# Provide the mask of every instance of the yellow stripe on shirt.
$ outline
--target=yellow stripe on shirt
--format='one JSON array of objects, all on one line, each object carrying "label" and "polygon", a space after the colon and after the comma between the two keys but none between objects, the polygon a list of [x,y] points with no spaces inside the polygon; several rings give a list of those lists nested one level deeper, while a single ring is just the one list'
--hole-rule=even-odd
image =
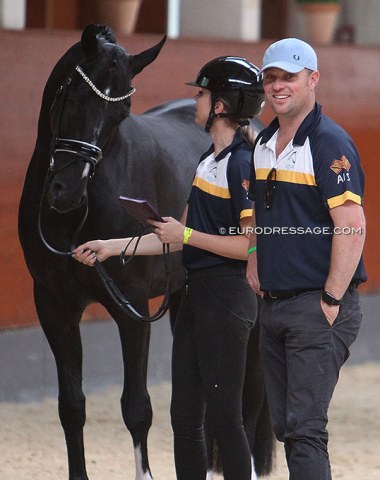
[{"label": "yellow stripe on shirt", "polygon": [[[305,185],[316,186],[315,176],[312,174],[287,170],[276,170],[276,181],[281,181],[298,184]],[[266,180],[269,173],[271,169],[265,168],[260,168],[256,170],[256,180]]]},{"label": "yellow stripe on shirt", "polygon": [[193,186],[195,186],[206,193],[220,198],[229,199],[231,198],[228,188],[224,188],[210,183],[199,177],[195,177],[194,181],[193,182]]},{"label": "yellow stripe on shirt", "polygon": [[350,200],[357,204],[361,205],[362,204],[362,200],[360,196],[350,191],[345,191],[343,194],[333,197],[327,200],[327,201],[329,208],[333,208],[342,205],[347,201]]},{"label": "yellow stripe on shirt", "polygon": [[252,217],[253,213],[253,209],[245,209],[240,212],[240,220],[247,217]]}]

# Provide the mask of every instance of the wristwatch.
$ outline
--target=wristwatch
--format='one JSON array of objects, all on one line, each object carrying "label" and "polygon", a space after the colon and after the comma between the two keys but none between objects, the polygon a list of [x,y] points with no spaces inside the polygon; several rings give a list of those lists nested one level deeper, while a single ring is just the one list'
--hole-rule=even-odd
[{"label": "wristwatch", "polygon": [[328,305],[333,306],[333,305],[336,306],[340,305],[341,301],[342,300],[337,300],[332,294],[324,290],[322,294],[322,301]]}]

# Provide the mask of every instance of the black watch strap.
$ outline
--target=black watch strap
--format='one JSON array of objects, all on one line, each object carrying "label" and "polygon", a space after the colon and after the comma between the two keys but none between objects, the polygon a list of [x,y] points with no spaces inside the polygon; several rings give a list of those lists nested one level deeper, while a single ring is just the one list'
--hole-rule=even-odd
[{"label": "black watch strap", "polygon": [[332,294],[324,290],[322,294],[322,301],[326,303],[328,305],[332,306],[332,305],[336,306],[340,305],[341,301],[336,299]]}]

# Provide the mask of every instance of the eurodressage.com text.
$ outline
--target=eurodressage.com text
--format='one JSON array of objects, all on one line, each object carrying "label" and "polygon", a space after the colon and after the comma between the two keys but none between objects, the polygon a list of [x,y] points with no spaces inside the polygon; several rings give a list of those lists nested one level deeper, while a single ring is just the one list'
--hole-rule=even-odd
[{"label": "eurodressage.com text", "polygon": [[361,227],[334,227],[333,229],[329,227],[321,227],[285,226],[279,227],[273,226],[275,227],[248,227],[244,228],[238,227],[231,227],[227,228],[223,227],[219,228],[219,234],[224,235],[238,235],[242,234],[247,235],[247,234],[264,235],[355,235],[353,234],[360,235],[364,233],[364,229]]}]

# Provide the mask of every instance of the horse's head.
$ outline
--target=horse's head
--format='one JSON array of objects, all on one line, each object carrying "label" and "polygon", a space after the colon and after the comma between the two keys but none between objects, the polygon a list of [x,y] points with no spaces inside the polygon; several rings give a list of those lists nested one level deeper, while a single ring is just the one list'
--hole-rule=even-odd
[{"label": "horse's head", "polygon": [[77,208],[85,202],[87,194],[87,185],[102,157],[102,150],[119,125],[130,114],[131,96],[135,90],[131,84],[133,77],[157,57],[165,41],[165,37],[155,46],[136,55],[131,55],[116,43],[113,33],[108,27],[100,25],[89,25],[83,32],[80,45],[83,52],[83,58],[72,67],[72,71],[59,88],[56,94],[50,110],[50,120],[52,135],[50,174],[47,196],[50,206],[61,213],[67,212]]}]

